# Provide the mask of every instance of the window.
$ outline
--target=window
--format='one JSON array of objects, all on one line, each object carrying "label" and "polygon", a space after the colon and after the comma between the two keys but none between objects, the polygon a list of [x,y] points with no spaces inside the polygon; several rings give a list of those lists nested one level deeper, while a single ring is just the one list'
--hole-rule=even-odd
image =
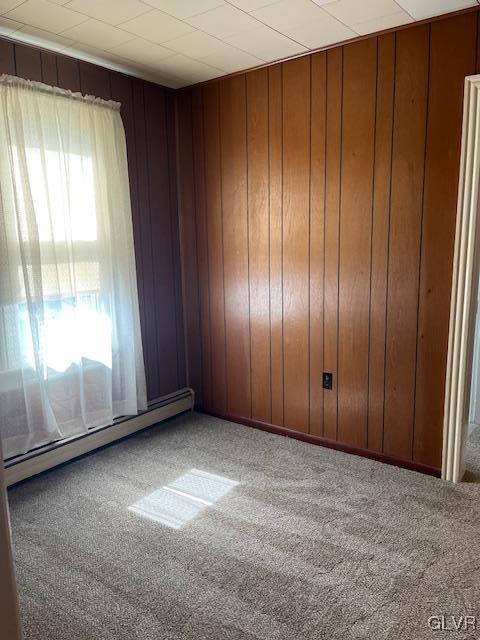
[{"label": "window", "polygon": [[115,416],[132,414],[145,407],[145,387],[139,321],[125,142],[118,104],[81,96],[3,75],[0,81],[0,182],[1,204],[0,231],[0,426],[6,455],[14,455],[49,441],[83,432],[93,426],[109,424]]}]

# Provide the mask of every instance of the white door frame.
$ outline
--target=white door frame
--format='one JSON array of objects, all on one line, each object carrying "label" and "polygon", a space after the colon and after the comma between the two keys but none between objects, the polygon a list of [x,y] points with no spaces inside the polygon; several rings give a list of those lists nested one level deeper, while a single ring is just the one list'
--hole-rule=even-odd
[{"label": "white door frame", "polygon": [[480,227],[477,223],[479,206],[480,176],[480,75],[465,77],[464,103],[461,151],[452,286],[445,396],[442,468],[442,478],[447,481],[461,482],[464,472],[464,450],[468,429],[468,419],[475,324],[478,284],[478,236]]}]

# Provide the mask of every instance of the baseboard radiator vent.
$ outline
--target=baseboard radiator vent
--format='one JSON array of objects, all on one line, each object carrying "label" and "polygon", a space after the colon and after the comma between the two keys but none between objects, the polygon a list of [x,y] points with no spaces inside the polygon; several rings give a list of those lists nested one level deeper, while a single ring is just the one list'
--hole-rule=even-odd
[{"label": "baseboard radiator vent", "polygon": [[116,419],[113,424],[103,427],[92,428],[88,433],[61,440],[39,448],[25,454],[10,459],[5,462],[6,485],[9,486],[103,446],[179,414],[193,409],[195,400],[193,390],[189,388],[184,388],[176,392],[162,397],[150,402],[147,410],[136,416]]}]

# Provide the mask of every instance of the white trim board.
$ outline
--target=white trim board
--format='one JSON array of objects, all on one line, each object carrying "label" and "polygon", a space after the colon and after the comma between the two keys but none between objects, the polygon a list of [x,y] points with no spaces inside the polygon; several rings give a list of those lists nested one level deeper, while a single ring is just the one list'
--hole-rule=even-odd
[{"label": "white trim board", "polygon": [[480,183],[480,75],[465,77],[463,121],[456,224],[449,333],[445,396],[442,471],[442,478],[447,481],[461,482],[464,472],[464,450],[468,429],[469,406],[476,306],[478,286],[478,233],[479,229],[478,218]]},{"label": "white trim board", "polygon": [[108,426],[90,430],[87,434],[61,441],[40,452],[34,452],[18,461],[14,460],[6,463],[5,474],[6,485],[9,486],[110,443],[179,414],[193,409],[194,403],[194,395],[192,389],[184,389],[161,399],[162,405],[155,405],[142,414],[118,422]]}]

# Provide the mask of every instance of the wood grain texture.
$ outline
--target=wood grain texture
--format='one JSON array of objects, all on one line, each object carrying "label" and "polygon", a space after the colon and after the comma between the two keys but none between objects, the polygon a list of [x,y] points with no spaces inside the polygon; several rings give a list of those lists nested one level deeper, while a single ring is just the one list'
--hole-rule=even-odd
[{"label": "wood grain texture", "polygon": [[326,118],[326,53],[318,53],[311,57],[311,114],[310,171],[310,218],[309,241],[309,314],[310,374],[309,432],[315,435],[323,436],[323,394],[322,383],[323,361],[323,337],[324,261],[325,187],[325,166]]},{"label": "wood grain texture", "polygon": [[2,74],[3,73],[11,75],[15,75],[16,71],[15,66],[15,55],[14,44],[10,41],[0,39],[0,62]]},{"label": "wood grain texture", "polygon": [[417,332],[418,289],[422,219],[424,163],[428,90],[429,26],[425,25],[396,33],[396,83],[392,159],[388,289],[387,302],[387,339],[385,385],[384,450],[387,454],[408,459],[412,458]]},{"label": "wood grain texture", "polygon": [[57,63],[58,85],[59,87],[76,92],[81,91],[79,62],[71,58],[61,56],[57,56]]},{"label": "wood grain texture", "polygon": [[42,67],[40,50],[19,44],[15,44],[15,73],[19,76],[26,79],[41,82],[42,80]]},{"label": "wood grain texture", "polygon": [[375,451],[383,451],[384,396],[385,386],[385,348],[389,234],[390,204],[390,186],[392,154],[393,111],[394,93],[395,51],[395,34],[388,34],[378,38],[377,73],[377,85],[374,182],[372,229],[370,312],[369,379],[367,447]]},{"label": "wood grain texture", "polygon": [[[196,171],[190,186],[201,204],[203,184],[207,185],[208,232],[201,231],[202,206],[196,219],[199,264],[210,275],[199,288],[203,363],[211,361],[204,332],[219,344],[216,381],[208,410],[225,416],[226,397],[221,385],[226,385],[222,297],[239,293],[239,345],[244,344],[247,322],[243,314],[248,286],[251,363],[252,412],[227,411],[240,420],[266,424],[366,452],[382,459],[394,459],[426,469],[440,466],[441,431],[459,150],[463,77],[476,72],[477,12],[406,28],[235,77],[237,101],[218,101],[218,96],[233,91],[229,78],[192,90],[192,114]],[[228,141],[228,161],[218,162],[218,121],[236,126]],[[227,350],[227,367],[233,366],[241,386],[249,380],[248,360],[243,351],[233,364]],[[321,389],[322,371],[333,372],[333,390]],[[224,265],[221,238],[228,238],[229,254]],[[246,122],[247,184],[245,191],[245,144],[243,118]],[[247,242],[244,225],[245,200],[248,213]],[[218,196],[226,179],[228,198]],[[265,402],[270,387],[270,420]],[[246,106],[242,102],[244,85],[246,89]]]},{"label": "wood grain texture", "polygon": [[282,165],[283,147],[282,126],[283,96],[282,83],[282,65],[276,65],[268,69],[269,141],[269,210],[270,224],[269,228],[270,270],[269,278],[270,292],[270,360],[271,382],[271,417],[273,424],[284,425],[284,385],[283,362],[283,203],[283,176]]},{"label": "wood grain texture", "polygon": [[209,266],[209,259],[206,208],[205,181],[205,157],[204,134],[203,101],[202,89],[193,89],[192,96],[192,104],[193,114],[192,118],[193,136],[192,140],[193,146],[195,207],[196,241],[197,252],[196,256],[198,267],[199,306],[201,341],[201,359],[203,406],[207,408],[213,407],[212,396],[210,305]]},{"label": "wood grain texture", "polygon": [[177,117],[177,138],[178,142],[177,155],[179,228],[182,248],[181,256],[183,279],[183,296],[192,302],[185,307],[185,325],[186,351],[188,355],[188,384],[196,390],[196,401],[203,404],[202,355],[201,327],[200,318],[197,234],[195,192],[190,187],[194,182],[193,122],[192,113],[192,96],[188,93],[178,95],[176,107]]},{"label": "wood grain texture", "polygon": [[269,229],[269,166],[268,95],[268,72],[266,68],[247,75],[246,80],[247,111],[248,227],[249,261],[250,312],[251,382],[252,404],[252,418],[267,422],[271,421],[270,295],[269,278],[270,258]]},{"label": "wood grain texture", "polygon": [[339,286],[339,240],[341,165],[343,73],[343,48],[327,51],[326,161],[325,212],[324,231],[325,235],[324,262],[324,339],[324,351],[323,358],[325,371],[333,375],[333,389],[324,391],[324,436],[333,440],[337,439],[338,389],[338,308]]},{"label": "wood grain texture", "polygon": [[283,64],[283,321],[284,377],[284,425],[288,428],[308,432],[309,426],[309,262],[310,126],[310,57],[304,57]]},{"label": "wood grain texture", "polygon": [[158,87],[152,84],[145,84],[144,91],[146,158],[148,201],[150,209],[150,220],[149,231],[152,256],[153,295],[155,300],[168,300],[171,304],[154,306],[153,322],[157,350],[153,356],[158,363],[159,389],[158,395],[163,396],[178,389],[178,371],[176,330],[177,322],[175,304],[175,286],[171,205],[168,159],[168,144],[166,124],[166,110],[165,93]]},{"label": "wood grain texture", "polygon": [[224,293],[224,258],[223,235],[222,196],[222,184],[220,143],[219,96],[219,88],[217,84],[207,85],[203,90],[203,101],[204,155],[206,218],[206,227],[208,250],[209,312],[211,351],[211,370],[212,406],[227,408],[225,310]]},{"label": "wood grain texture", "polygon": [[84,62],[79,62],[80,78],[80,84],[82,93],[100,97],[107,100],[110,99],[111,95],[110,79],[108,70],[104,68]]},{"label": "wood grain texture", "polygon": [[220,126],[221,136],[222,216],[223,226],[224,278],[227,385],[227,405],[229,412],[235,415],[251,415],[250,306],[249,277],[249,250],[247,196],[247,144],[246,121],[246,85],[245,76],[241,75],[227,80],[220,85]]},{"label": "wood grain texture", "polygon": [[166,201],[168,206],[168,213],[171,223],[171,234],[170,243],[172,258],[174,307],[175,313],[176,357],[177,367],[177,386],[187,380],[186,351],[183,300],[179,221],[178,212],[178,182],[176,161],[177,149],[176,140],[177,134],[175,122],[176,115],[175,96],[174,92],[168,90],[165,94],[165,132],[167,144],[167,165],[166,169],[168,180],[168,197]]},{"label": "wood grain texture", "polygon": [[343,84],[341,204],[340,214],[339,267],[338,406],[338,439],[356,447],[365,448],[367,444],[369,333],[371,260],[371,242],[375,125],[377,44],[376,39],[369,39],[344,47]]},{"label": "wood grain texture", "polygon": [[41,54],[42,82],[54,86],[58,86],[57,60],[57,56],[53,52],[42,51]]},{"label": "wood grain texture", "polygon": [[466,14],[447,21],[441,21],[431,25],[430,70],[423,212],[423,221],[417,342],[417,362],[415,408],[414,449],[413,456],[416,461],[438,467],[441,463],[441,448],[443,425],[443,405],[450,305],[451,277],[456,216],[457,187],[460,153],[464,76],[469,75],[475,63],[474,39],[476,32],[475,14]]},{"label": "wood grain texture", "polygon": [[121,113],[126,135],[140,314],[148,393],[151,400],[186,385],[179,249],[177,218],[174,116],[171,91],[91,64],[48,51],[0,39],[0,71],[68,89],[75,92],[80,91],[107,99],[111,98],[121,102]]}]

